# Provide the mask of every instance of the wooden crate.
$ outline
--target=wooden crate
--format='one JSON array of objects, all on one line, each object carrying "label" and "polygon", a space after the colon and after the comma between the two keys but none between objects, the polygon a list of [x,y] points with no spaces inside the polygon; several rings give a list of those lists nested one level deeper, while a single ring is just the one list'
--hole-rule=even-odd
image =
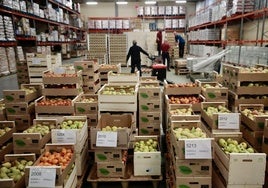
[{"label": "wooden crate", "polygon": [[45,85],[44,89],[42,91],[42,95],[47,96],[75,96],[81,94],[83,91],[82,86],[83,85],[75,83],[77,84],[68,85],[60,84],[56,85],[52,85],[52,87],[48,85]]},{"label": "wooden crate", "polygon": [[[98,108],[98,95],[94,94],[82,94],[78,96],[74,102],[75,114],[97,114]],[[83,99],[91,100],[93,102],[83,102]]]},{"label": "wooden crate", "polygon": [[11,129],[1,136],[0,137],[0,146],[1,146],[11,139],[12,138],[12,134],[15,132],[16,132],[15,122],[13,121],[0,121],[0,129],[3,129],[7,127]]},{"label": "wooden crate", "polygon": [[68,73],[66,69],[64,73],[59,73],[51,71],[44,71],[42,75],[43,79],[43,84],[76,84],[74,83],[82,84],[82,71],[80,71],[73,73],[72,72]]},{"label": "wooden crate", "polygon": [[164,91],[165,95],[192,95],[197,94],[197,95],[201,94],[201,87],[196,84],[193,85],[195,86],[190,86],[194,83],[188,83],[189,85],[189,87],[183,86],[185,87],[181,87],[180,84],[168,84],[165,80],[164,82]]},{"label": "wooden crate", "polygon": [[97,162],[97,177],[104,177],[108,178],[121,177],[121,178],[125,176],[126,168],[126,163],[122,161],[117,162],[113,161],[114,162]]},{"label": "wooden crate", "polygon": [[50,66],[51,64],[51,55],[47,54],[28,54],[27,56],[26,54],[27,65],[30,66]]},{"label": "wooden crate", "polygon": [[[13,133],[13,139],[14,153],[33,153],[38,154],[40,155],[43,151],[44,146],[50,141],[51,137],[51,132],[48,133],[43,136],[39,133],[25,133],[21,132],[23,133]],[[50,120],[42,120],[34,119],[33,122],[33,126],[39,124],[48,126],[51,130],[51,128],[56,128],[57,126],[57,121],[52,119]]]},{"label": "wooden crate", "polygon": [[23,115],[8,115],[7,118],[8,121],[14,121],[15,123],[17,133],[18,131],[22,131],[30,127],[34,118],[34,115],[32,114],[27,114]]},{"label": "wooden crate", "polygon": [[139,81],[139,74],[138,70],[136,73],[114,73],[113,71],[109,71],[107,77],[108,75],[108,83],[138,83]]},{"label": "wooden crate", "polygon": [[[215,101],[228,100],[228,88],[226,87],[224,87],[220,84],[216,82],[205,82],[197,81],[197,82],[202,88],[201,93],[206,99],[206,101]],[[208,84],[212,87],[206,88],[205,88],[206,84]]]},{"label": "wooden crate", "polygon": [[259,111],[263,111],[264,113],[264,105],[262,104],[240,104],[239,107],[239,111],[241,114],[241,122],[243,123],[252,130],[255,131],[263,131],[265,123],[265,120],[268,119],[268,115],[254,115],[252,120],[251,118],[250,118],[243,113],[243,110],[247,109],[251,111],[251,112],[255,110]]},{"label": "wooden crate", "polygon": [[84,60],[82,61],[76,61],[74,62],[74,66],[76,70],[76,71],[80,71],[81,69],[82,73],[95,73],[97,70],[98,72],[99,66],[98,62],[97,62],[93,60]]},{"label": "wooden crate", "polygon": [[139,113],[139,123],[140,127],[142,125],[153,125],[151,124],[155,125],[159,124],[160,125],[162,117],[161,119],[161,112],[141,112],[143,113]]},{"label": "wooden crate", "polygon": [[161,131],[161,129],[160,124],[140,124],[139,127],[139,135],[144,135],[142,136],[149,135],[160,135]]},{"label": "wooden crate", "polygon": [[95,149],[94,155],[95,157],[95,162],[111,162],[118,161],[116,162],[122,161],[123,156],[126,155],[127,155],[127,150],[115,149]]},{"label": "wooden crate", "polygon": [[87,84],[85,83],[89,82],[97,82],[100,78],[100,73],[98,72],[96,73],[82,73],[83,83]]},{"label": "wooden crate", "polygon": [[4,161],[4,158],[6,154],[10,154],[13,153],[13,143],[12,142],[8,142],[6,143],[1,145],[0,156],[0,160],[3,161]]},{"label": "wooden crate", "polygon": [[96,94],[100,88],[101,86],[101,84],[99,80],[95,81],[97,82],[90,82],[84,83],[82,87],[85,94]]},{"label": "wooden crate", "polygon": [[35,111],[35,107],[34,103],[31,103],[29,104],[25,102],[19,102],[14,103],[7,103],[5,104],[6,110],[6,114],[9,115],[18,115],[33,114]]},{"label": "wooden crate", "polygon": [[160,100],[159,102],[159,100],[155,100],[151,99],[153,100],[140,100],[139,103],[139,111],[140,113],[149,112],[161,112],[162,110],[161,106],[162,107]]},{"label": "wooden crate", "polygon": [[268,92],[268,86],[264,85],[266,86],[255,86],[255,85],[250,87],[248,86],[244,86],[243,82],[239,81],[233,81],[229,83],[229,89],[239,95],[246,94],[262,95],[266,95]]},{"label": "wooden crate", "polygon": [[[215,154],[214,161],[217,166],[219,169],[225,180],[229,184],[235,184],[246,185],[244,184],[253,185],[263,185],[264,183],[266,157],[266,153],[234,153],[226,154],[218,144],[218,139],[220,138],[215,138]],[[245,140],[240,137],[235,138],[231,137],[236,140],[240,143],[241,141],[246,142]],[[229,137],[219,137],[222,138],[226,139]],[[240,173],[242,169],[243,173]]]},{"label": "wooden crate", "polygon": [[140,83],[139,86],[138,94],[140,102],[142,100],[146,100],[150,99],[157,100],[161,101],[161,95],[162,97],[161,89],[158,82],[156,84],[155,82],[151,83],[145,82],[147,83]]},{"label": "wooden crate", "polygon": [[86,141],[81,152],[80,153],[76,153],[75,156],[75,163],[77,171],[77,176],[82,176],[85,172],[86,171],[88,166],[89,166],[88,163],[88,154],[89,156],[88,148],[89,150],[88,146],[88,142],[86,139]]}]

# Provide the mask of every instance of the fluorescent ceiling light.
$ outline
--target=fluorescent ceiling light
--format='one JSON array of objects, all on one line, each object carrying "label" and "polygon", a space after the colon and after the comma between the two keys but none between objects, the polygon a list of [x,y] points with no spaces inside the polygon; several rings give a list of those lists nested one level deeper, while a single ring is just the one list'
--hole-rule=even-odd
[{"label": "fluorescent ceiling light", "polygon": [[156,4],[156,1],[145,1],[145,4],[149,5]]},{"label": "fluorescent ceiling light", "polygon": [[177,0],[176,3],[181,4],[186,3],[186,0]]},{"label": "fluorescent ceiling light", "polygon": [[88,5],[97,5],[99,3],[95,1],[90,1],[85,3]]},{"label": "fluorescent ceiling light", "polygon": [[117,1],[116,4],[121,5],[125,5],[129,3],[125,1],[124,1]]}]

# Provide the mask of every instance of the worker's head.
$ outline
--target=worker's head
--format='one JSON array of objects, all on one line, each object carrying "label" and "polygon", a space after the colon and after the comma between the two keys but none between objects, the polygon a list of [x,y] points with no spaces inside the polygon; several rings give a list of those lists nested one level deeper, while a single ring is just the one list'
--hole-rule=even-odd
[{"label": "worker's head", "polygon": [[177,32],[175,31],[172,33],[175,35],[177,35]]},{"label": "worker's head", "polygon": [[137,45],[137,41],[135,40],[133,40],[132,43],[133,45]]}]

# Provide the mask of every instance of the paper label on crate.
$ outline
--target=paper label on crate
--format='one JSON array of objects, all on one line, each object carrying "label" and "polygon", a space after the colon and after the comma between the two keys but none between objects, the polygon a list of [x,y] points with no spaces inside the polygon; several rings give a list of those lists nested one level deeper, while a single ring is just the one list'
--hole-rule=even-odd
[{"label": "paper label on crate", "polygon": [[53,134],[52,138],[53,138],[52,142],[55,143],[74,143],[75,145],[76,141],[76,132],[73,130],[66,130],[54,129],[53,131],[52,129],[52,134]]},{"label": "paper label on crate", "polygon": [[55,187],[56,173],[56,168],[46,168],[34,167],[30,167],[29,182],[29,187],[37,187],[50,188]]},{"label": "paper label on crate", "polygon": [[32,60],[32,64],[36,65],[40,65],[41,63],[41,59],[39,58],[33,58]]},{"label": "paper label on crate", "polygon": [[115,131],[116,132],[108,131],[99,131],[97,132],[96,145],[98,147],[117,147],[117,132]]},{"label": "paper label on crate", "polygon": [[218,129],[239,129],[240,122],[239,113],[219,113],[218,116]]},{"label": "paper label on crate", "polygon": [[205,139],[201,138],[203,139],[185,139],[185,158],[188,159],[212,159],[211,144],[211,139]]}]

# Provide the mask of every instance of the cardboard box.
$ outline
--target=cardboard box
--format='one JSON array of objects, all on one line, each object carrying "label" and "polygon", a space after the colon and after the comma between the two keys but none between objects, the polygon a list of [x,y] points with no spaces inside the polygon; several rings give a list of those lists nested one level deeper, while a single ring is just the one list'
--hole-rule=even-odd
[{"label": "cardboard box", "polygon": [[139,101],[152,99],[153,100],[158,100],[160,103],[162,95],[161,94],[161,89],[159,85],[159,82],[146,82],[144,83],[140,83],[139,86],[138,94],[139,96]]},{"label": "cardboard box", "polygon": [[[193,138],[196,140],[201,140],[199,141],[205,140],[209,140],[207,141],[211,142],[211,148],[209,149],[211,153],[211,156],[207,158],[199,158],[202,159],[212,159],[214,154],[214,138],[208,138],[208,137],[205,131],[201,125],[201,122],[199,121],[172,121],[171,124],[171,131],[172,129],[171,136],[171,141],[174,153],[178,158],[179,159],[186,159],[185,156],[185,140],[187,140],[187,138],[185,139],[177,138],[173,130],[176,128],[187,128],[191,130],[193,127],[197,128],[197,127],[201,128],[204,133],[206,134],[206,138]],[[189,159],[191,159],[190,157]]]},{"label": "cardboard box", "polygon": [[[99,119],[97,127],[91,127],[90,133],[91,145],[91,149],[95,149],[100,148],[98,147],[96,146],[97,132],[103,130],[101,129],[107,126],[113,127],[114,126],[118,127],[122,127],[122,129],[117,129],[117,149],[127,149],[129,145],[130,136],[133,131],[134,126],[132,114],[120,114],[122,115],[115,114],[111,114],[107,113],[105,114],[101,114],[100,118]],[[106,147],[99,147],[105,149],[107,149]]]},{"label": "cardboard box", "polygon": [[159,100],[155,100],[151,99],[153,100],[139,100],[139,111],[140,113],[153,112],[161,112],[161,102]]},{"label": "cardboard box", "polygon": [[[134,176],[157,176],[161,175],[161,153],[159,145],[158,144],[159,150],[155,152],[135,152],[134,150]],[[158,136],[135,136],[134,138],[134,142],[143,140],[144,141],[148,141],[146,140],[152,139],[155,141],[159,142]]]},{"label": "cardboard box", "polygon": [[138,71],[134,73],[114,73],[113,71],[109,71],[108,74],[108,83],[138,83],[139,81],[139,71]]},{"label": "cardboard box", "polygon": [[80,71],[81,69],[82,73],[95,73],[97,70],[98,72],[99,66],[98,62],[91,60],[84,60],[82,61],[76,61],[74,62],[74,66],[76,71]]},{"label": "cardboard box", "polygon": [[[74,102],[75,114],[96,114],[98,111],[98,95],[94,94],[82,94],[78,96]],[[83,101],[87,100],[86,101],[86,102]]]},{"label": "cardboard box", "polygon": [[59,73],[51,71],[44,71],[42,75],[43,79],[43,84],[73,84],[75,83],[82,84],[82,71],[80,71],[73,73]]},{"label": "cardboard box", "polygon": [[[73,114],[74,112],[74,101],[75,101],[77,96],[75,97],[67,97],[67,99],[71,99],[71,105],[67,106],[62,105],[62,106],[57,105],[59,106],[52,105],[48,106],[49,105],[39,105],[40,102],[42,102],[42,100],[51,99],[55,99],[56,101],[58,97],[51,97],[41,96],[41,97],[35,100],[35,111],[36,113],[45,114]],[[65,98],[61,97],[59,98],[63,99]]]},{"label": "cardboard box", "polygon": [[[55,168],[56,170],[56,174],[55,187],[59,186],[59,188],[63,188],[68,185],[70,184],[71,185],[73,181],[73,177],[75,176],[76,178],[76,173],[77,171],[75,167],[73,171],[75,175],[74,176],[72,172],[68,179],[67,177],[69,172],[72,168],[73,165],[75,161],[75,154],[73,154],[70,161],[64,170],[59,166],[52,166],[49,168]],[[61,148],[72,149],[70,150],[74,151],[74,149],[73,145],[67,144],[46,144],[44,152],[49,151],[50,152],[54,151],[59,152],[63,149]],[[28,186],[29,184],[29,177],[30,167],[26,168],[25,169],[25,185]],[[37,168],[48,168],[45,166],[39,166],[38,165],[39,164],[42,157],[43,157],[44,153],[35,161],[37,162],[34,163],[34,167],[38,166],[39,167]],[[70,177],[72,179],[70,183],[68,180],[69,180]]]},{"label": "cardboard box", "polygon": [[161,120],[161,112],[143,112],[139,113],[139,125],[141,126],[142,124],[147,125],[153,124],[155,125],[159,124],[160,126]]},{"label": "cardboard box", "polygon": [[184,187],[197,188],[201,188],[205,187],[208,188],[212,188],[212,178],[210,177],[176,177],[175,180],[175,186],[178,187]]},{"label": "cardboard box", "polygon": [[[41,84],[22,84],[21,87],[21,89],[17,90],[3,90],[4,100],[5,104],[6,103],[12,102],[10,103],[19,102],[26,102],[28,103],[35,100],[36,99],[41,96],[42,92],[43,85]],[[31,89],[34,91],[30,93],[29,93],[24,90],[25,89]]]},{"label": "cardboard box", "polygon": [[268,119],[268,115],[254,115],[252,120],[251,118],[250,118],[243,113],[244,110],[247,109],[251,111],[252,113],[255,110],[259,111],[263,111],[264,113],[264,105],[262,104],[240,104],[239,107],[239,111],[241,114],[241,121],[251,129],[254,131],[263,131],[264,126],[265,124],[265,120]]},{"label": "cardboard box", "polygon": [[[44,146],[50,141],[51,137],[51,132],[48,133],[43,136],[39,133],[25,133],[21,132],[23,133],[13,133],[13,139],[14,153],[29,153],[42,154]],[[33,122],[33,126],[30,127],[30,128],[39,124],[48,126],[51,130],[51,128],[56,128],[57,126],[57,121],[52,119],[50,120],[44,120],[34,119]]]},{"label": "cardboard box", "polygon": [[[61,123],[60,121],[59,123],[59,127],[60,128],[51,130],[51,139],[52,143],[73,143],[74,145],[75,153],[79,153],[81,152],[86,141],[88,136],[88,130],[87,121],[87,117],[85,116],[64,116]],[[72,129],[74,128],[66,129],[62,129],[61,125],[63,122],[67,122],[68,121],[72,121],[74,124],[76,120],[77,121],[82,121],[83,123],[83,125],[81,129]],[[70,137],[67,137],[67,136],[69,132],[71,132],[74,134]],[[59,136],[58,134],[64,134],[64,138],[65,136],[66,138],[64,141],[62,135]],[[67,132],[62,132],[62,131],[66,131]],[[72,142],[75,141],[74,143]]]},{"label": "cardboard box", "polygon": [[8,121],[15,121],[16,131],[22,131],[30,127],[34,118],[34,115],[32,114],[27,114],[25,115],[8,115],[7,117]]},{"label": "cardboard box", "polygon": [[126,163],[122,161],[117,162],[113,161],[115,162],[97,162],[97,177],[102,178],[100,177],[112,178],[117,177],[121,177],[121,178],[125,176],[126,170]]},{"label": "cardboard box", "polygon": [[15,122],[13,121],[0,121],[0,129],[2,130],[6,128],[6,127],[10,128],[10,130],[6,132],[5,130],[5,135],[4,133],[1,137],[0,135],[0,146],[4,145],[6,142],[12,139],[12,135],[15,131],[16,132]]},{"label": "cardboard box", "polygon": [[168,84],[165,80],[164,83],[164,91],[165,95],[197,95],[201,94],[201,87],[196,84],[195,83],[195,87],[179,87],[175,84]]},{"label": "cardboard box", "polygon": [[263,139],[263,131],[254,131],[247,127],[246,125],[242,124],[241,123],[240,129],[243,135],[243,138],[253,146],[253,148],[260,152],[261,152],[262,145]]},{"label": "cardboard box", "polygon": [[127,150],[115,149],[95,149],[94,156],[95,154],[95,162],[114,162],[114,161],[118,162],[122,161],[123,156],[126,155],[125,157],[127,157]]},{"label": "cardboard box", "polygon": [[[27,161],[31,161],[35,162],[36,160],[35,155],[33,154],[6,154],[4,158],[4,162],[12,162],[18,159],[23,160],[21,159],[25,159]],[[0,179],[0,187],[6,188],[15,187],[25,187],[25,176],[24,174],[18,182],[14,182],[14,180],[12,179]]]},{"label": "cardboard box", "polygon": [[[266,154],[264,153],[234,153],[226,154],[222,149],[217,143],[219,138],[215,138],[215,154],[214,161],[219,169],[225,180],[229,184],[238,184],[242,185],[246,184],[251,185],[263,185],[264,183],[265,172],[266,164]],[[247,142],[240,137],[236,137],[238,138],[232,138],[238,141],[239,143],[243,141]],[[227,139],[229,137],[220,137],[222,138],[226,138]],[[240,173],[242,169],[243,173]]]},{"label": "cardboard box", "polygon": [[7,103],[5,104],[6,110],[7,115],[18,115],[33,114],[35,109],[35,107],[34,103],[31,103],[29,104],[25,102],[16,102],[14,103]]},{"label": "cardboard box", "polygon": [[160,135],[161,131],[160,124],[140,124],[139,127],[139,135]]},{"label": "cardboard box", "polygon": [[[225,102],[202,102],[201,105],[202,110],[201,111],[201,116],[204,120],[209,126],[212,130],[216,129],[221,130],[226,130],[224,129],[219,129],[218,126],[218,117],[220,113],[213,113],[212,116],[209,116],[206,112],[205,110],[209,107],[219,108],[217,107],[220,105],[227,108]],[[227,130],[239,131],[239,128],[241,116],[239,112],[239,120],[237,125],[235,124],[232,125],[237,127],[237,129],[229,129]],[[231,113],[230,111],[229,113]]]}]

